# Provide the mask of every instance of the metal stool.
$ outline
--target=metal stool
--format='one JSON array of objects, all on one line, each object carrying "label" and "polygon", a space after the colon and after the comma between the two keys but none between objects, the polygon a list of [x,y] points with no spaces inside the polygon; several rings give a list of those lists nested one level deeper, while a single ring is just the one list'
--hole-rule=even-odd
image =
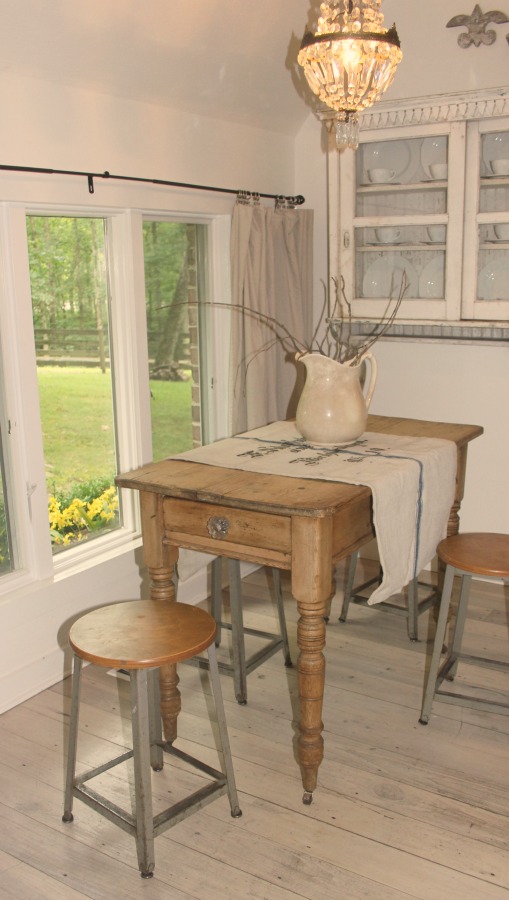
[{"label": "metal stool", "polygon": [[[409,640],[418,641],[418,617],[435,603],[439,595],[437,588],[432,585],[420,582],[415,578],[408,584],[407,599],[407,608],[387,600],[380,603],[376,607],[382,609],[406,616]],[[363,592],[372,586],[380,584],[382,577],[381,572],[353,589],[358,557],[358,551],[351,555],[348,568],[347,579],[341,613],[339,617],[339,622],[345,622],[347,617],[349,605],[352,600],[356,603],[366,605],[370,595],[363,596]],[[424,588],[427,592],[423,598],[419,601],[419,588]]]},{"label": "metal stool", "polygon": [[[223,622],[221,614],[222,586],[222,558],[215,558],[212,563],[211,613],[217,624],[216,647],[220,646],[222,628],[232,631],[232,663],[218,661],[219,671],[233,676],[235,697],[240,704],[247,704],[247,675],[282,648],[286,667],[292,667],[292,662],[289,647],[281,585],[280,571],[275,568],[271,569],[274,587],[280,630],[279,635],[245,627],[243,619],[240,562],[234,559],[227,559],[228,567],[231,615],[231,624]],[[245,634],[265,640],[265,645],[246,659],[245,642]],[[207,661],[194,658],[192,663],[206,666]]]},{"label": "metal stool", "polygon": [[[438,557],[446,566],[444,583],[430,667],[426,684],[420,720],[420,724],[428,724],[434,696],[446,702],[505,714],[509,713],[509,704],[439,689],[444,679],[453,681],[460,659],[497,669],[509,669],[509,664],[492,659],[460,653],[467,612],[468,599],[472,575],[508,580],[509,576],[509,535],[492,533],[464,533],[447,538],[440,543],[437,549]],[[440,661],[443,649],[453,584],[455,575],[461,576],[461,585],[458,606],[451,638],[450,648],[442,665]]]},{"label": "metal stool", "polygon": [[[159,603],[155,601],[129,601],[100,608],[86,614],[71,626],[69,640],[74,656],[69,742],[63,822],[72,822],[73,797],[77,797],[135,838],[139,868],[143,878],[151,878],[154,868],[154,838],[224,793],[228,793],[232,817],[241,816],[236,789],[214,645],[216,626],[211,616],[199,608],[179,603]],[[224,771],[218,771],[173,746],[163,741],[159,705],[159,668],[185,660],[208,648],[211,686],[214,698]],[[133,749],[98,767],[76,777],[75,773],[77,749],[81,667],[83,659],[100,667],[128,670],[130,678]],[[163,751],[177,757],[210,777],[213,781],[154,817],[152,805],[151,770],[160,771],[163,767]],[[86,786],[85,782],[132,758],[134,763],[134,812],[127,812]]]}]

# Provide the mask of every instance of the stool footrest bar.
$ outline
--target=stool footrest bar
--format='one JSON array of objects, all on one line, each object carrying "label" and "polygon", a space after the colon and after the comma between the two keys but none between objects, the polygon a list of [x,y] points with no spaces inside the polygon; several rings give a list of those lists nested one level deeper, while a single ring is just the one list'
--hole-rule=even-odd
[{"label": "stool footrest bar", "polygon": [[451,692],[438,688],[435,692],[435,697],[441,699],[444,703],[456,704],[467,707],[509,715],[509,703],[505,703],[496,701],[490,701],[485,699],[477,698],[471,695]]},{"label": "stool footrest bar", "polygon": [[134,754],[134,750],[130,750],[120,756],[93,769],[76,776],[75,784],[84,783],[114,767],[132,758]]},{"label": "stool footrest bar", "polygon": [[[181,821],[193,812],[202,808],[218,796],[228,792],[227,779],[225,774],[173,745],[161,742],[164,751],[190,765],[196,769],[214,779],[214,783],[209,783],[152,818],[154,838],[163,831]],[[136,834],[135,816],[89,787],[85,787],[84,783],[133,757],[133,751],[129,751],[109,762],[93,769],[76,778],[73,787],[73,796],[79,799],[109,820],[117,824],[130,835]]]},{"label": "stool footrest bar", "polygon": [[[285,645],[280,636],[265,632],[249,628],[244,628],[245,634],[270,641],[264,647],[251,655],[245,662],[245,669],[246,675],[250,673],[268,659],[277,653]],[[209,665],[207,658],[197,656],[185,661],[190,665],[201,668],[208,669]],[[234,664],[218,660],[218,667],[220,672],[231,675],[235,670]],[[221,627],[231,630],[231,625],[228,623],[221,623]]]}]

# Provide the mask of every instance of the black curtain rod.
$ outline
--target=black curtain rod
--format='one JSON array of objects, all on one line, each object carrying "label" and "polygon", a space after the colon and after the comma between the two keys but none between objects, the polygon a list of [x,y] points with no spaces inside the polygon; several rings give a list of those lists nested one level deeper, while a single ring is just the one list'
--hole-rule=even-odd
[{"label": "black curtain rod", "polygon": [[5,165],[0,164],[0,170],[5,171],[24,172],[42,174],[54,174],[87,177],[89,193],[94,194],[94,178],[129,181],[136,182],[214,192],[218,192],[251,197],[267,198],[285,202],[291,206],[301,205],[306,201],[302,195],[288,196],[254,192],[172,181],[157,179],[144,178],[133,176],[114,175],[106,171],[102,173],[89,173],[80,171]]}]

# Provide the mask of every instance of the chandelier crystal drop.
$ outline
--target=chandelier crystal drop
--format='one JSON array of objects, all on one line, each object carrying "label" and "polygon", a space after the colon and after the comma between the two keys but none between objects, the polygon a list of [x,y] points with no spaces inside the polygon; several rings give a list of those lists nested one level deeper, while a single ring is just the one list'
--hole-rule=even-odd
[{"label": "chandelier crystal drop", "polygon": [[381,0],[325,0],[321,5],[316,34],[305,33],[298,56],[298,62],[303,67],[306,78],[311,89],[321,101],[336,112],[336,137],[339,150],[349,147],[356,149],[358,145],[358,113],[377,101],[392,82],[398,65],[403,57],[395,24],[388,30],[383,27],[383,16],[380,10]]}]

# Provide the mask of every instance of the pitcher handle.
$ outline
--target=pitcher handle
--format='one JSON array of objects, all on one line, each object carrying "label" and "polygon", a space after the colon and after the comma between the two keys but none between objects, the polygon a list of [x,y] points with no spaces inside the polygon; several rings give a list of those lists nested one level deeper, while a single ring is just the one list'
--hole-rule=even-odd
[{"label": "pitcher handle", "polygon": [[377,376],[377,366],[376,359],[370,351],[368,351],[362,356],[362,361],[369,361],[370,365],[370,379],[367,391],[365,397],[366,409],[370,409],[369,408],[376,384]]}]

